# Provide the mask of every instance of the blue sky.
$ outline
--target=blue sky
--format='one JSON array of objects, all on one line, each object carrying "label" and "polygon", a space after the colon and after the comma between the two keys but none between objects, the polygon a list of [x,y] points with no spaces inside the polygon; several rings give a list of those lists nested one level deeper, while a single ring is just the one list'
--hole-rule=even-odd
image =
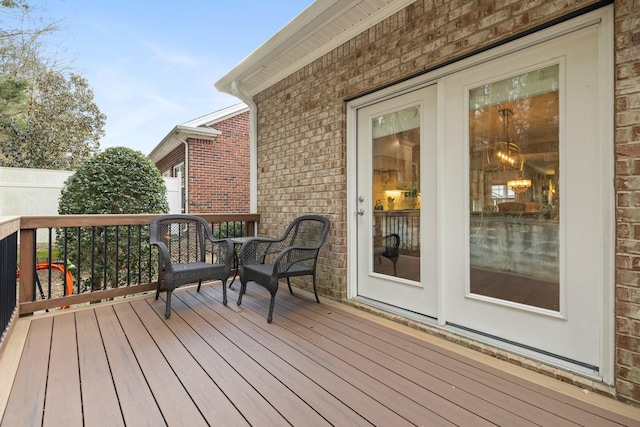
[{"label": "blue sky", "polygon": [[218,92],[213,84],[311,4],[313,0],[186,0],[182,1],[80,0],[28,0],[40,17],[58,22],[60,30],[46,41],[56,50],[57,61],[70,66],[73,71],[84,76],[94,92],[96,104],[107,117],[105,136],[101,142],[101,149],[114,146],[126,146],[147,154],[177,125],[240,102],[237,98]]}]

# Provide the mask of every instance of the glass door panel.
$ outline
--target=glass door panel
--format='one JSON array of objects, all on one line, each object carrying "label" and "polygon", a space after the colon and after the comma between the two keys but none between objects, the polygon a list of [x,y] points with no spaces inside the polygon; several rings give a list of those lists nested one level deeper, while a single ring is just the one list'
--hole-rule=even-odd
[{"label": "glass door panel", "polygon": [[[420,182],[419,178],[420,164],[420,109],[418,105],[410,108],[376,117],[371,119],[373,168],[372,193],[375,201],[374,210],[372,249],[373,258],[372,263],[374,272],[416,281],[420,281]],[[402,268],[398,269],[397,265],[400,258]]]},{"label": "glass door panel", "polygon": [[559,227],[560,193],[558,183],[560,178],[559,155],[559,96],[559,65],[547,67],[469,89],[469,135],[470,169],[469,173],[470,241],[470,293],[554,311],[560,311],[559,260]]}]

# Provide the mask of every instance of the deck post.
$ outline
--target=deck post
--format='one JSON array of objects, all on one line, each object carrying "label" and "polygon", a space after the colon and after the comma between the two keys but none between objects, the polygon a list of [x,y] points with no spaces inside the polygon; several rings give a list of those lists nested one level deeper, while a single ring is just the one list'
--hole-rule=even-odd
[{"label": "deck post", "polygon": [[[34,278],[36,261],[35,258],[35,229],[20,229],[20,275],[19,298],[19,303],[34,301]],[[21,312],[20,314],[26,314]]]}]

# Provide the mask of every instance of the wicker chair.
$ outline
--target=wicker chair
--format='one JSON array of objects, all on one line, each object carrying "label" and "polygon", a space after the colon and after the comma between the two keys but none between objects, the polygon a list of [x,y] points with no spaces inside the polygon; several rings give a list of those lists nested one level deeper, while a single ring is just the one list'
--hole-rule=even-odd
[{"label": "wicker chair", "polygon": [[240,249],[240,273],[241,287],[237,302],[240,306],[248,282],[253,281],[265,287],[271,294],[270,306],[267,320],[271,324],[278,283],[281,278],[286,278],[289,289],[292,295],[293,293],[289,278],[296,276],[312,276],[314,293],[317,302],[320,302],[317,291],[316,282],[316,267],[318,255],[321,247],[324,243],[330,227],[330,222],[327,218],[316,215],[307,215],[296,218],[287,228],[282,237],[276,239],[256,237],[245,242]]},{"label": "wicker chair", "polygon": [[[227,240],[215,240],[208,222],[199,217],[186,215],[162,215],[153,219],[150,226],[150,244],[158,247],[158,279],[156,299],[158,299],[161,288],[161,283],[164,275],[164,288],[167,292],[165,318],[169,318],[171,314],[171,297],[173,290],[182,285],[189,283],[198,282],[198,292],[204,279],[214,279],[221,280],[224,285],[230,275],[231,262],[233,255],[233,244]],[[226,286],[223,285],[223,305],[227,304]]]},{"label": "wicker chair", "polygon": [[384,247],[379,249],[374,252],[378,255],[378,259],[381,264],[381,257],[384,257],[390,260],[393,264],[393,275],[397,277],[397,270],[396,266],[399,256],[400,237],[397,233],[393,233],[382,237]]}]

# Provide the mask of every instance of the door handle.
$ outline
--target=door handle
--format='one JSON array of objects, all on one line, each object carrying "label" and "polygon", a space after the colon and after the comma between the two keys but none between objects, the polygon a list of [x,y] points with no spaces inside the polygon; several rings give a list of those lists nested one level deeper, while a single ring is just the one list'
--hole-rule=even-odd
[{"label": "door handle", "polygon": [[364,209],[359,209],[356,211],[357,215],[362,216],[364,215]]}]

